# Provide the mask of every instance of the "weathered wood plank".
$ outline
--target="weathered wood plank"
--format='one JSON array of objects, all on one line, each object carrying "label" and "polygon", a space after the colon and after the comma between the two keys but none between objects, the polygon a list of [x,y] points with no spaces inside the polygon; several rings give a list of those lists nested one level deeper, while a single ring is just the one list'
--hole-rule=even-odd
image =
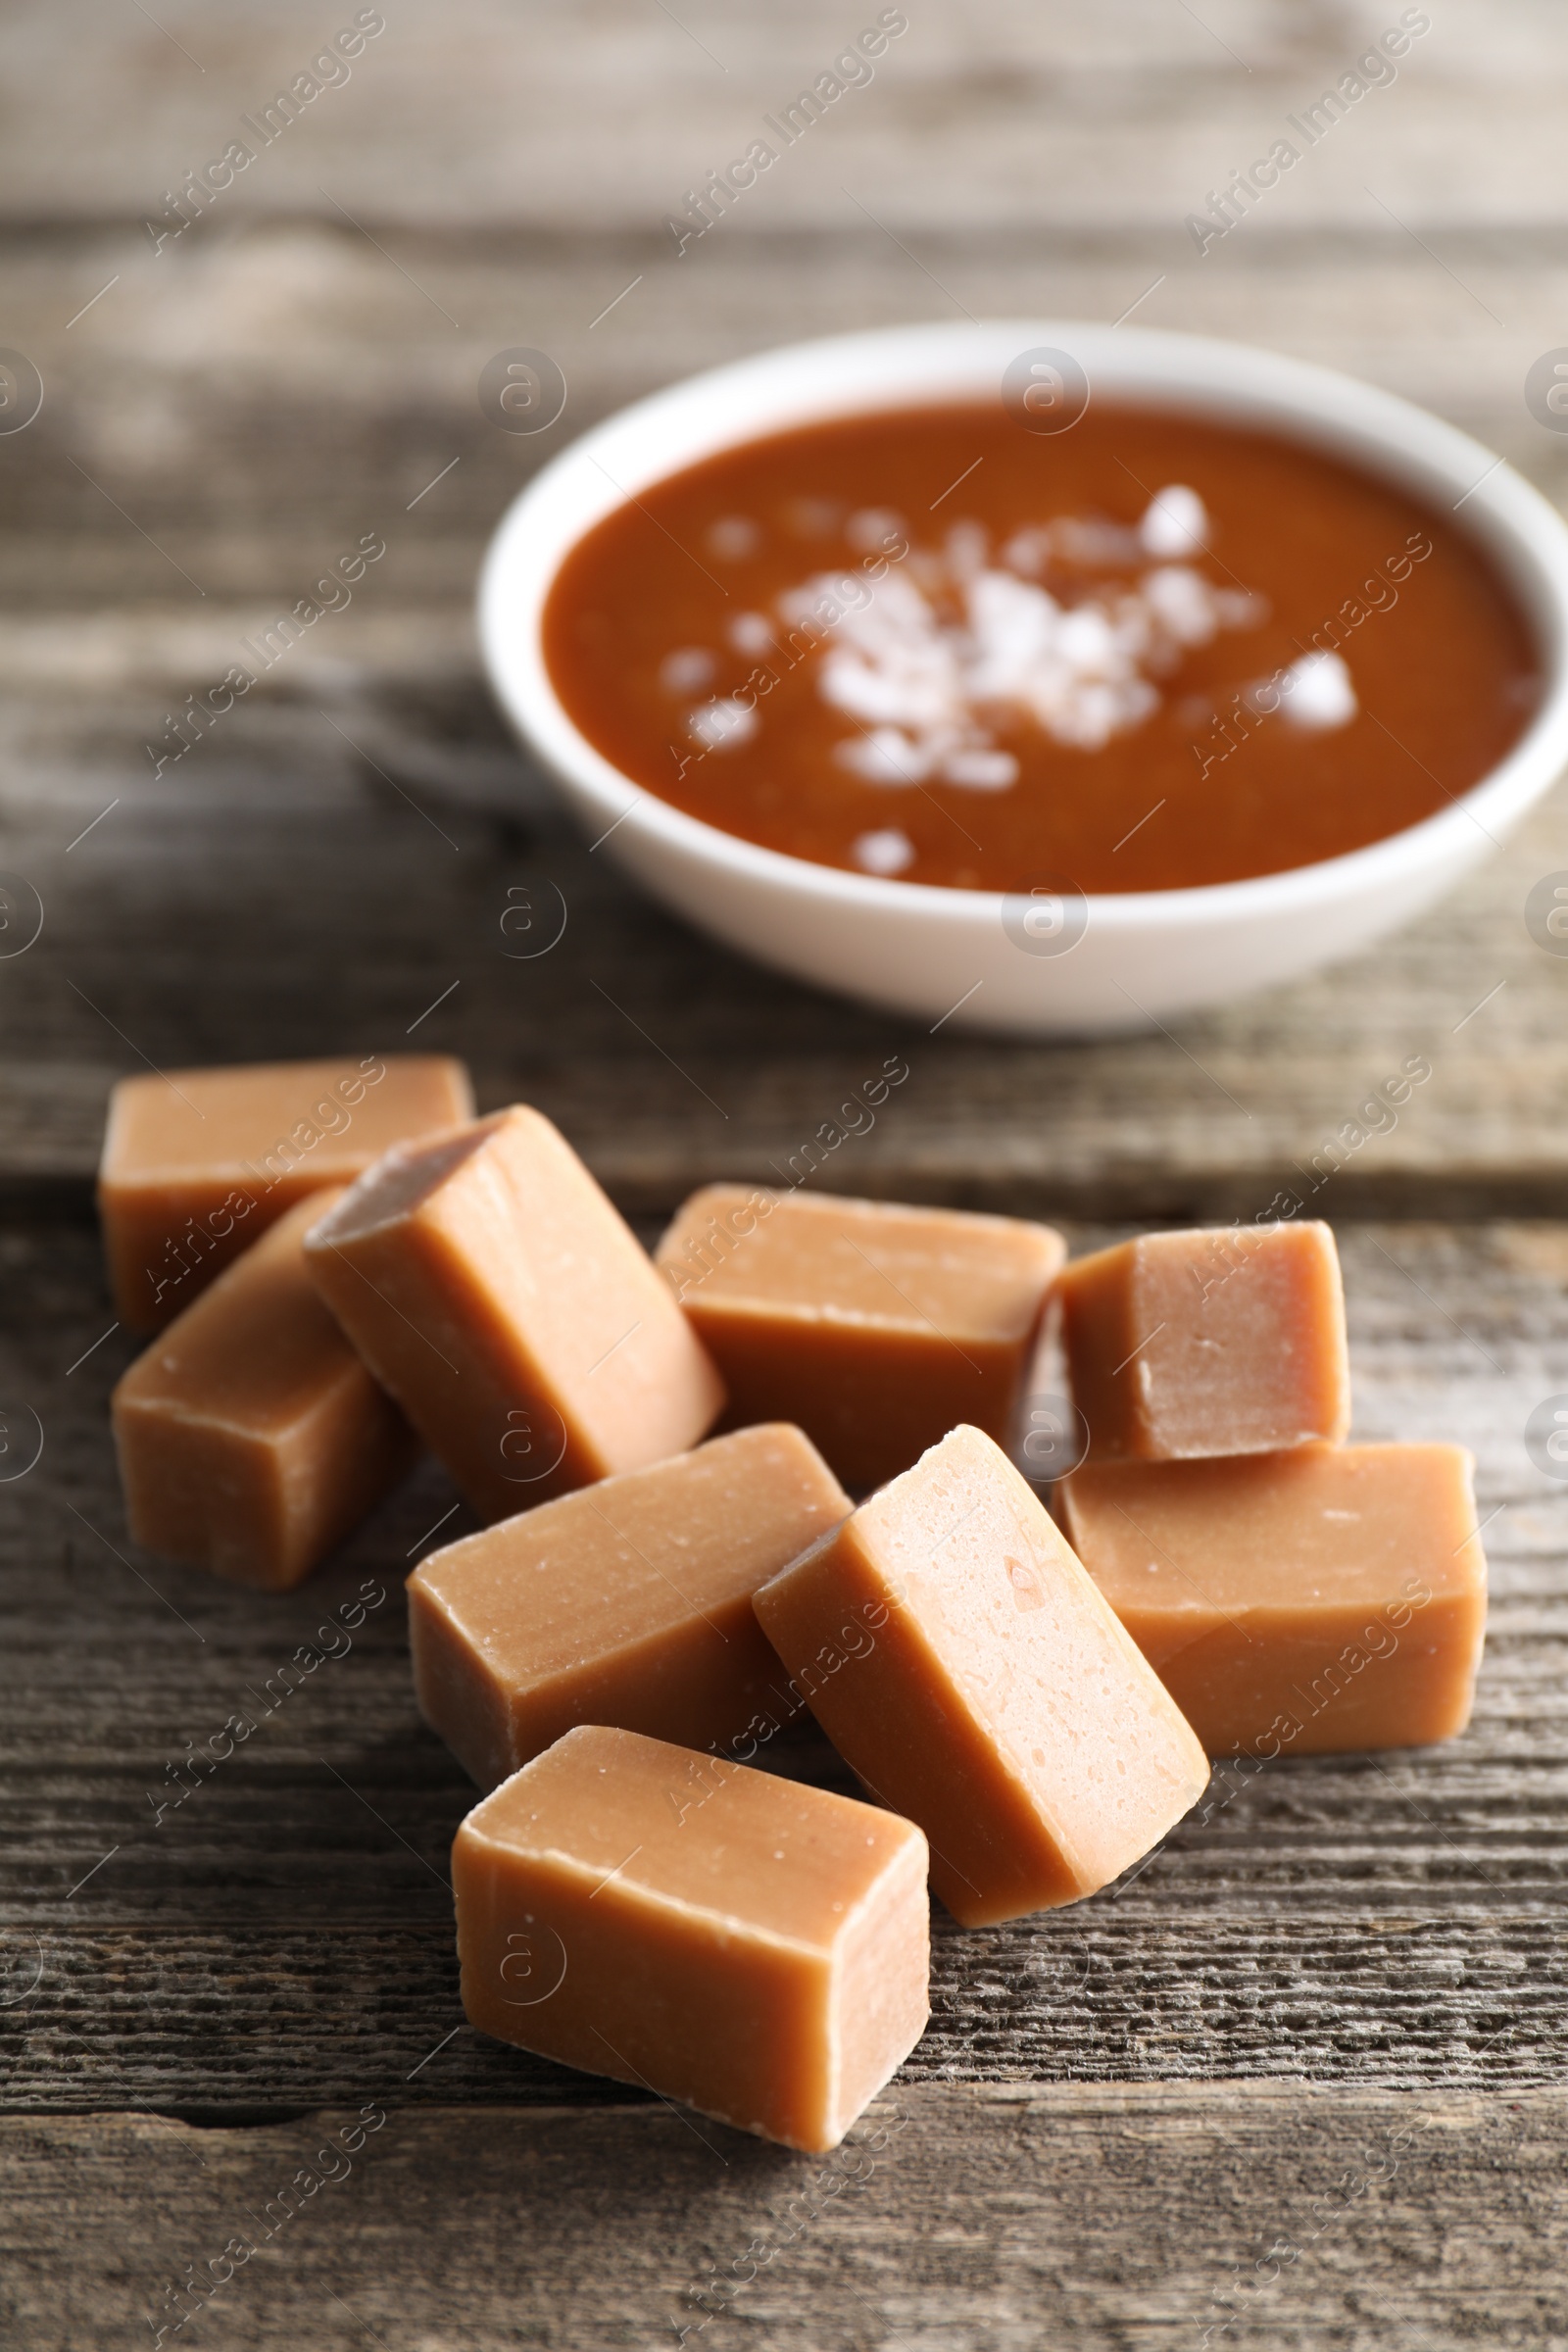
[{"label": "weathered wood plank", "polygon": [[[3,200],[14,217],[71,220],[152,212],[165,189],[239,135],[261,152],[213,205],[213,221],[324,207],[322,185],[353,211],[465,230],[488,221],[659,222],[687,187],[764,131],[761,120],[823,71],[863,22],[825,0],[775,13],[689,6],[676,21],[621,0],[586,11],[553,0],[515,12],[483,0],[391,10],[341,86],[322,91],[268,145],[238,123],[306,67],[332,25],[305,0],[216,15],[197,0],[169,0],[154,25],[103,0],[74,0],[13,38],[19,75],[69,50],[77,65],[70,95],[71,141],[52,137],[50,111],[19,109],[5,158]],[[842,180],[901,225],[1101,220],[1173,229],[1215,183],[1285,132],[1285,118],[1335,82],[1398,11],[1353,23],[1329,0],[1279,10],[1260,0],[1211,6],[1200,19],[1151,0],[1101,13],[1076,10],[1062,0],[967,10],[956,0],[925,0],[878,61],[872,83],[849,91],[765,173],[727,225],[738,234],[758,216],[797,225],[843,219]],[[1449,0],[1405,53],[1396,84],[1369,91],[1273,193],[1272,210],[1315,221],[1377,219],[1361,185],[1373,157],[1389,174],[1386,199],[1419,220],[1561,219],[1554,154],[1561,122],[1561,52],[1549,0]]]},{"label": "weathered wood plank", "polygon": [[[1524,221],[1441,237],[1441,265],[1384,217],[1332,231],[1258,220],[1253,243],[1199,260],[1102,218],[1060,223],[1048,238],[1013,221],[959,234],[952,224],[892,243],[840,196],[847,220],[795,233],[768,226],[674,262],[647,221],[595,237],[562,228],[458,237],[366,219],[367,237],[337,218],[213,223],[202,247],[154,257],[132,226],[24,232],[9,241],[0,278],[8,333],[44,374],[45,407],[27,430],[0,437],[0,596],[22,615],[124,604],[166,606],[168,625],[264,595],[298,597],[347,529],[382,528],[392,554],[364,601],[466,602],[483,538],[514,486],[584,425],[630,397],[709,365],[797,337],[922,318],[1051,315],[1113,319],[1137,301],[1136,321],[1265,344],[1367,376],[1455,418],[1561,497],[1568,447],[1525,409],[1524,371],[1560,334],[1566,281],[1559,236]],[[476,380],[487,358],[519,340],[551,351],[568,379],[561,422],[532,439],[502,433],[479,413]],[[391,252],[461,324],[450,325],[386,256]],[[458,468],[409,514],[410,503],[454,459]],[[132,645],[158,614],[123,614]],[[596,325],[597,313],[638,278],[638,290]],[[114,289],[73,325],[73,311],[112,281]]]},{"label": "weathered wood plank", "polygon": [[[115,2104],[287,2106],[350,2099],[373,2077],[411,2099],[596,2100],[623,2095],[485,2041],[461,2023],[444,1857],[473,1791],[413,1709],[399,1585],[454,1498],[429,1466],[302,1592],[269,1600],[140,1555],[123,1536],[103,1406],[126,1347],[111,1324],[90,1236],[67,1227],[0,1237],[0,1276],[16,1321],[0,1356],[0,1402],[38,1414],[45,1447],[35,1470],[0,1490],[0,1582],[9,1631],[0,1663],[0,1756],[10,1791],[0,1881],[0,2104],[38,2109]],[[1345,1228],[1359,1434],[1462,1439],[1477,1448],[1494,1604],[1475,1721],[1463,1740],[1438,1751],[1222,1768],[1205,1802],[1147,1866],[1089,1905],[971,1936],[938,1916],[933,2027],[908,2068],[909,2080],[1299,2076],[1390,2083],[1512,2084],[1559,2079],[1565,2056],[1563,1904],[1568,1891],[1568,1710],[1561,1668],[1568,1641],[1568,1492],[1530,1463],[1521,1432],[1534,1405],[1568,1389],[1568,1227]],[[831,1752],[808,1741],[772,1759],[782,1769],[833,1779]],[[290,1690],[279,1672],[307,1642],[326,1656]],[[238,1711],[257,1731],[215,1740]]]},{"label": "weathered wood plank", "polygon": [[1328,2343],[1431,2348],[1556,2342],[1568,2324],[1562,2179],[1568,2113],[1560,2087],[1494,2100],[1454,2092],[1410,2097],[1236,2084],[991,2089],[895,2085],[831,2160],[802,2158],[653,2104],[601,2111],[398,2109],[373,2080],[351,2105],[262,2128],[193,2130],[150,2115],[0,2122],[0,2230],[11,2343],[39,2352],[188,2340],[250,2347],[381,2344],[457,2351],[762,2340],[791,2352],[937,2345],[1022,2352],[1044,2343],[1106,2352],[1244,2343],[1270,2352]]}]

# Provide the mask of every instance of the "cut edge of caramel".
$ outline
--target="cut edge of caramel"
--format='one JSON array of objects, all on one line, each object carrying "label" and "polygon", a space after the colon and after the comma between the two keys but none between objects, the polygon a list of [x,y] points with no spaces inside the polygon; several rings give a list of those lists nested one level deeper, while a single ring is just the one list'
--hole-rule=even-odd
[{"label": "cut edge of caramel", "polygon": [[507,1110],[437,1135],[393,1146],[351,1185],[341,1199],[312,1227],[306,1239],[307,1250],[325,1250],[362,1239],[418,1211],[485,1144],[514,1114]]}]

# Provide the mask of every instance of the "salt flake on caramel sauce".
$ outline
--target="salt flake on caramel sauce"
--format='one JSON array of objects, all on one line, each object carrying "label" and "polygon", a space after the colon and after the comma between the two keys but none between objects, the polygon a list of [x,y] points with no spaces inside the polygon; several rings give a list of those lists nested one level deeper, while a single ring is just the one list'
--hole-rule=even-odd
[{"label": "salt flake on caramel sauce", "polygon": [[545,659],[564,707],[588,740],[644,793],[736,836],[803,859],[906,883],[1008,892],[1054,873],[1085,895],[1197,887],[1311,864],[1404,830],[1474,786],[1517,741],[1540,691],[1540,657],[1521,613],[1463,521],[1426,510],[1400,488],[1313,448],[1214,418],[1117,408],[1098,402],[1068,433],[1039,438],[987,403],[855,414],[732,447],[653,484],[593,527],[564,560],[544,613]]},{"label": "salt flake on caramel sauce", "polygon": [[[1222,629],[1255,626],[1262,603],[1246,591],[1212,583],[1189,564],[1163,559],[1201,552],[1209,521],[1198,494],[1178,483],[1157,492],[1135,532],[1069,517],[1015,536],[993,558],[986,529],[971,519],[952,524],[940,550],[913,552],[905,567],[862,589],[846,573],[816,572],[776,598],[779,633],[759,613],[743,613],[729,627],[730,642],[743,654],[763,655],[783,634],[828,623],[833,633],[816,659],[816,692],[855,725],[832,749],[839,763],[869,783],[897,788],[933,779],[973,792],[1006,791],[1019,779],[1019,759],[995,739],[997,714],[1031,720],[1057,743],[1092,752],[1142,724],[1160,703],[1154,680],[1170,674],[1190,647],[1205,645]],[[707,752],[737,746],[756,733],[756,708],[719,696],[687,713],[687,733]],[[1343,690],[1301,695],[1319,727],[1346,723],[1357,708],[1344,663],[1331,657],[1345,681]],[[846,532],[853,544],[872,544],[872,529],[897,530],[897,516],[854,516]],[[886,852],[878,836],[861,836],[856,859],[875,872]],[[1049,564],[1061,595],[1026,575]],[[663,664],[676,692],[686,679],[676,656]],[[1123,567],[1109,578],[1095,576],[1107,564]],[[876,841],[869,864],[861,845]]]},{"label": "salt flake on caramel sauce", "polygon": [[[864,603],[848,607],[818,665],[817,690],[829,704],[869,727],[845,736],[833,749],[838,762],[869,782],[896,786],[935,779],[972,791],[1005,791],[1019,778],[1019,759],[997,741],[992,722],[997,713],[1031,719],[1057,743],[1092,752],[1141,725],[1159,705],[1158,679],[1171,673],[1188,648],[1207,644],[1222,628],[1247,628],[1258,618],[1259,601],[1244,590],[1213,584],[1189,564],[1158,561],[1132,574],[1094,579],[1082,552],[1125,563],[1200,546],[1208,521],[1200,499],[1183,485],[1159,491],[1136,532],[1091,534],[1077,517],[1045,526],[992,558],[988,533],[976,522],[953,525],[941,553],[914,554],[904,571],[888,573]],[[821,574],[778,600],[786,623],[803,623],[834,583]],[[1022,573],[1049,564],[1061,595]]]}]

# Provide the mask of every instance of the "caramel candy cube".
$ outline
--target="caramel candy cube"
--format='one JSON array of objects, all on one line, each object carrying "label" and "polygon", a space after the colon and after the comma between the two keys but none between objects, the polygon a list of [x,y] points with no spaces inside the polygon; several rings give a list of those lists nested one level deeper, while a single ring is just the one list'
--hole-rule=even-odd
[{"label": "caramel candy cube", "polygon": [[126,1371],[113,1393],[113,1424],[131,1535],[146,1549],[266,1591],[288,1591],[345,1537],[412,1461],[416,1446],[406,1421],[369,1375],[318,1295],[305,1267],[302,1236],[322,1209],[322,1196],[300,1201],[210,1285]]},{"label": "caramel candy cube", "polygon": [[863,1803],[618,1729],[578,1727],[478,1803],[460,1828],[452,1855],[464,2010],[479,2030],[549,2058],[680,2100],[720,2121],[813,2153],[834,2146],[918,2040],[928,2017],[929,1930],[925,1840],[911,1824]]},{"label": "caramel candy cube", "polygon": [[982,1926],[1075,1900],[1103,1886],[1147,1852],[1196,1801],[1208,1781],[1208,1764],[1194,1734],[1023,1478],[984,1433],[960,1426],[756,1595],[757,1614],[826,1732],[872,1794],[918,1823],[930,1838],[932,1886],[962,1926]]},{"label": "caramel candy cube", "polygon": [[724,1400],[720,1379],[646,1252],[555,1126],[532,1108],[514,1106],[427,1145],[398,1147],[368,1171],[308,1236],[307,1258],[319,1290],[376,1376],[401,1404],[481,1517],[493,1521],[610,1475],[646,1466],[691,1446],[710,1427]]},{"label": "caramel candy cube", "polygon": [[905,1469],[961,1420],[1007,1443],[1048,1292],[1065,1257],[1065,1243],[1050,1228],[1005,1218],[720,1184],[703,1189],[685,1202],[655,1254],[727,1383],[730,1424],[780,1418],[803,1427],[848,1486],[862,1493]]},{"label": "caramel candy cube", "polygon": [[1300,1447],[1271,1455],[1184,1463],[1089,1465],[1064,1482],[1058,1497],[1069,1538],[1095,1580],[1211,1754],[1266,1757],[1426,1744],[1457,1736],[1468,1722],[1485,1627],[1487,1567],[1476,1528],[1471,1456],[1457,1446],[1412,1444]]},{"label": "caramel candy cube", "polygon": [[1089,1459],[1180,1459],[1263,1452],[1313,1442],[1339,1443],[1349,1426],[1349,1382],[1342,1281],[1335,1242],[1326,1223],[1168,1232],[1140,1237],[1072,1262],[1061,1275],[1056,1291],[1073,1396],[1090,1430]]},{"label": "caramel candy cube", "polygon": [[422,1714],[481,1788],[491,1788],[578,1724],[612,1725],[696,1747],[726,1747],[761,1727],[764,1738],[796,1709],[772,1688],[784,1679],[750,1603],[753,1592],[851,1510],[851,1501],[801,1431],[767,1424],[718,1439],[664,1463],[607,1480],[466,1538],[426,1558],[408,1584],[415,1684]]},{"label": "caramel candy cube", "polygon": [[112,1090],[98,1184],[98,1200],[117,1315],[130,1330],[159,1330],[183,1310],[218,1273],[301,1197],[352,1181],[396,1141],[437,1133],[473,1117],[471,1091],[464,1064],[445,1056],[368,1056],[362,1058],[187,1070],[122,1079]]}]

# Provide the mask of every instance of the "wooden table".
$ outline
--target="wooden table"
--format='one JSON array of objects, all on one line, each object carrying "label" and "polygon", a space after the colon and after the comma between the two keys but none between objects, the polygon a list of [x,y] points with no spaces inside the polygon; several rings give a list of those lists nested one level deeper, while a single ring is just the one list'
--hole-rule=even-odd
[{"label": "wooden table", "polygon": [[[1560,799],[1430,918],[1355,965],[1161,1034],[1080,1047],[967,1040],[830,1002],[720,953],[643,901],[564,825],[488,705],[467,620],[476,556],[502,503],[566,433],[647,386],[786,336],[909,317],[1049,312],[1220,331],[1348,367],[1452,416],[1561,497],[1568,448],[1524,408],[1525,368],[1563,339],[1563,37],[1548,0],[1446,0],[1390,86],[1373,90],[1253,217],[1200,258],[1183,217],[1350,64],[1365,33],[1329,6],[1134,0],[1116,10],[923,0],[880,63],[720,227],[676,259],[663,216],[835,54],[857,22],[830,10],[399,0],[342,86],[322,90],[185,233],[156,249],[142,223],[316,53],[327,21],[303,7],[71,0],[11,28],[1,337],[42,371],[43,413],[0,444],[1,865],[39,894],[42,935],[0,964],[0,1384],[11,1426],[42,1426],[42,1458],[0,1490],[7,1780],[0,1940],[0,2337],[23,2352],[171,2342],[429,2351],[753,2341],[792,2348],[1546,2343],[1568,2336],[1563,2247],[1568,1497],[1525,1454],[1529,1411],[1568,1387],[1568,969],[1525,930],[1527,891],[1568,859]],[[1410,1054],[1434,1075],[1318,1195],[1348,1262],[1359,1434],[1463,1438],[1475,1447],[1495,1599],[1474,1729],[1449,1750],[1222,1769],[1201,1808],[1127,1882],[1073,1911],[970,1936],[938,1919],[932,2030],[848,2151],[818,2166],[478,2038],[459,2011],[445,1851],[472,1791],[414,1712],[398,1584],[452,1498],[428,1469],[299,1594],[249,1598],[133,1552],[115,1493],[104,1402],[130,1351],[106,1303],[89,1198],[107,1085],[145,1065],[401,1048],[408,1040],[467,1054],[486,1105],[524,1096],[557,1117],[646,1231],[700,1178],[767,1175],[890,1051],[911,1079],[831,1170],[841,1188],[1063,1216],[1079,1241],[1132,1219],[1252,1215]],[[170,716],[365,531],[386,558],[187,758],[153,771]],[[380,1593],[347,1654],[311,1670],[245,1747],[160,1820],[172,1765],[259,1692],[366,1580]],[[555,353],[569,381],[567,416],[536,441],[495,431],[474,397],[482,362],[516,343]],[[532,963],[500,953],[509,885],[552,881],[570,909],[561,946]],[[240,2265],[206,2314],[172,2291],[234,2241]]]}]

